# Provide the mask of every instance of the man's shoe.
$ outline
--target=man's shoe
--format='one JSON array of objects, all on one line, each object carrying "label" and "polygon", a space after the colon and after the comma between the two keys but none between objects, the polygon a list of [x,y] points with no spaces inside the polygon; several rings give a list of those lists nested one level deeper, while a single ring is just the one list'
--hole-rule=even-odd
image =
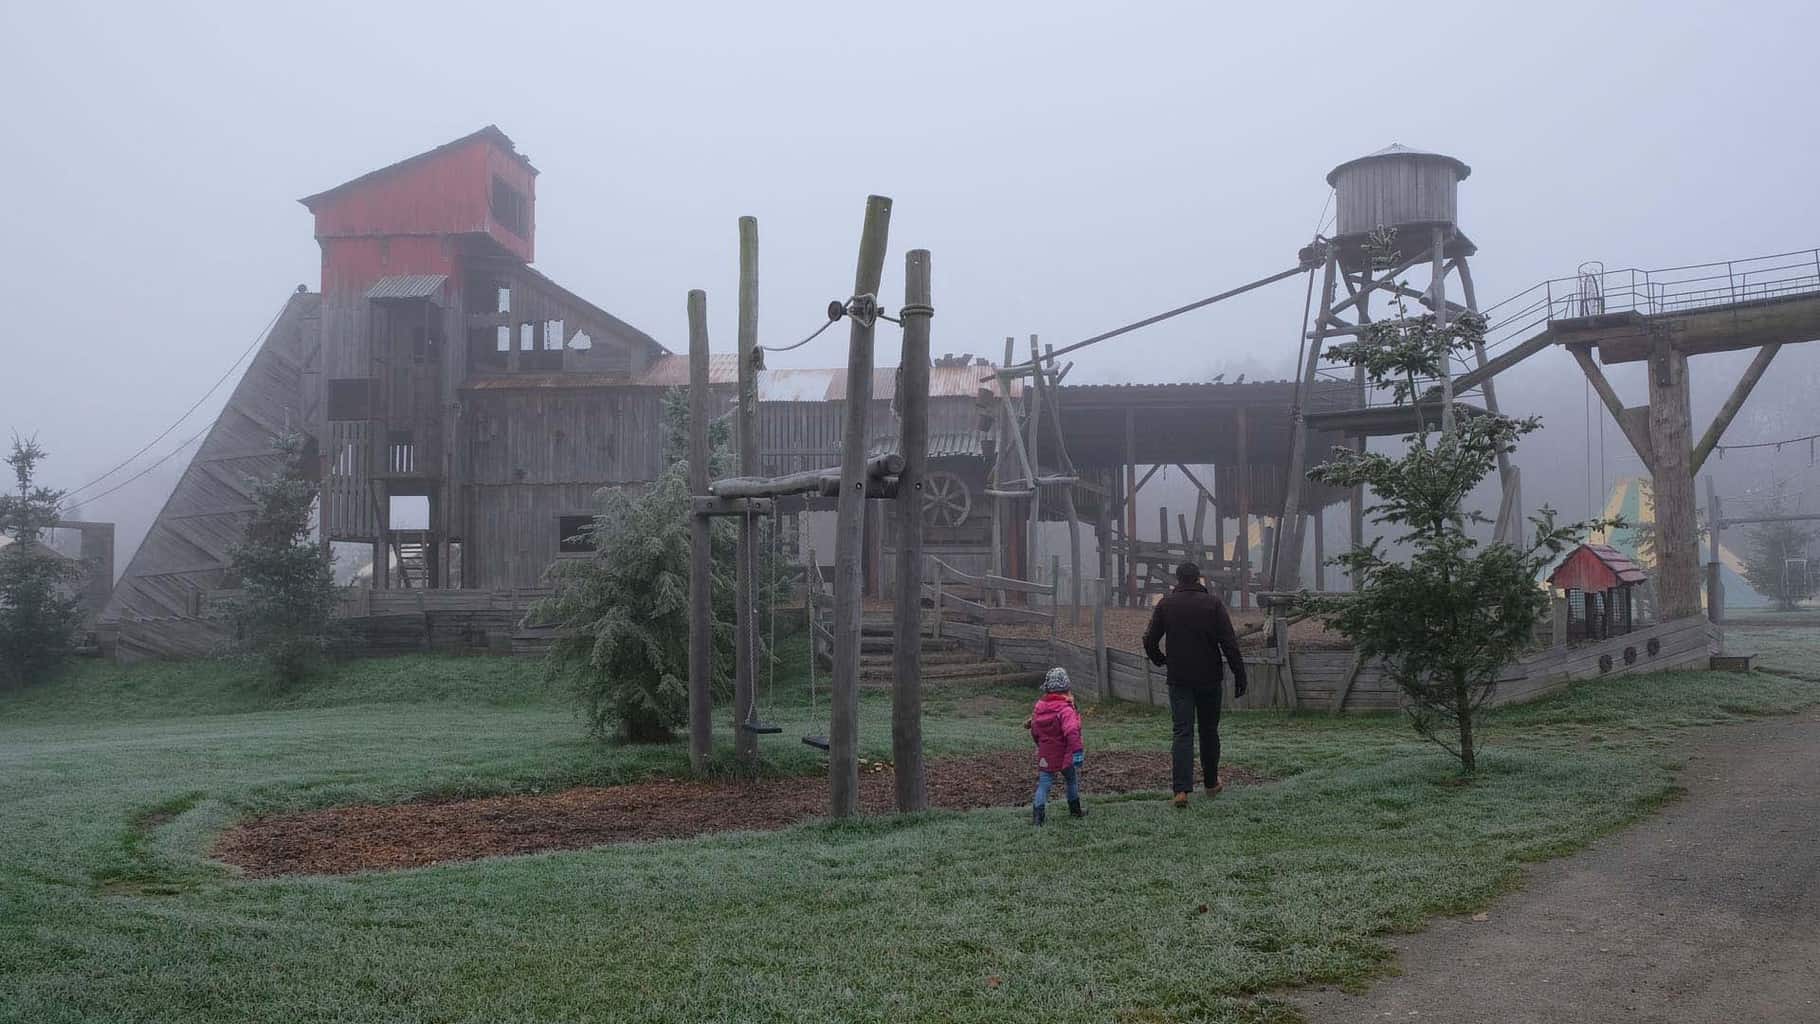
[{"label": "man's shoe", "polygon": [[1079,799],[1075,799],[1068,801],[1069,811],[1070,815],[1076,818],[1080,818],[1085,817],[1087,813],[1084,809]]},{"label": "man's shoe", "polygon": [[1046,807],[1039,805],[1033,807],[1032,821],[1034,826],[1041,826],[1045,824],[1046,816]]},{"label": "man's shoe", "polygon": [[1205,791],[1207,796],[1211,798],[1217,796],[1225,790],[1224,784],[1217,781],[1211,785],[1207,786]]},{"label": "man's shoe", "polygon": [[1174,807],[1181,809],[1187,808],[1188,804],[1189,794],[1185,792],[1179,792],[1174,794],[1172,802]]}]

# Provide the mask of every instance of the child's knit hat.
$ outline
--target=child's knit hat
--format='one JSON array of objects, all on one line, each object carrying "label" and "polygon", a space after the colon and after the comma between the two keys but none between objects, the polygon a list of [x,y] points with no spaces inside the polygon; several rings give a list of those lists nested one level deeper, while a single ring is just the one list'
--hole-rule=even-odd
[{"label": "child's knit hat", "polygon": [[1071,689],[1071,684],[1068,674],[1063,667],[1053,667],[1046,673],[1042,686],[1042,693],[1065,693]]}]

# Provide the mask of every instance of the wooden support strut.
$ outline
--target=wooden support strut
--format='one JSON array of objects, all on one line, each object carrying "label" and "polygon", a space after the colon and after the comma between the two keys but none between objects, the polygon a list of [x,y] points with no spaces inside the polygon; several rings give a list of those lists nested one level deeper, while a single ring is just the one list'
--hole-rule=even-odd
[{"label": "wooden support strut", "polygon": [[[1053,355],[1047,359],[1048,373],[1055,374],[1048,382],[1044,380],[1046,371],[1040,363],[1034,376],[1043,407],[1047,412],[1055,436],[1057,448],[1057,464],[1063,476],[1074,478],[1062,486],[1063,508],[1069,530],[1071,583],[1070,587],[1071,625],[1080,625],[1082,598],[1082,558],[1080,522],[1074,494],[1078,473],[1066,449],[1059,409],[1059,382],[1061,374],[1054,370]],[[1035,362],[1035,335],[1032,335],[1032,355]],[[1044,484],[1052,478],[1040,478],[1037,483]]]},{"label": "wooden support strut", "polygon": [[1277,545],[1282,543],[1282,534],[1287,534],[1287,551],[1273,551],[1270,584],[1274,590],[1294,589],[1298,586],[1303,536],[1303,496],[1307,486],[1304,479],[1307,427],[1303,406],[1314,390],[1328,321],[1336,290],[1337,254],[1331,254],[1325,262],[1322,287],[1321,314],[1309,345],[1302,381],[1294,396],[1291,412],[1290,462],[1285,480],[1285,497]]},{"label": "wooden support strut", "polygon": [[1762,346],[1693,451],[1689,472],[1697,473],[1716,446],[1750,394],[1782,347],[1779,343]]}]

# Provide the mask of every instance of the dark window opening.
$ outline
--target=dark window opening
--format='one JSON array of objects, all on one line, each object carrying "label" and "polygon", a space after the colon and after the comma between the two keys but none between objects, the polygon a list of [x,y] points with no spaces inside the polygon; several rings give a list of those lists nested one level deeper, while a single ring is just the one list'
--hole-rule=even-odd
[{"label": "dark window opening", "polygon": [[498,349],[495,337],[496,332],[483,328],[476,328],[469,331],[469,347],[471,363],[478,368],[505,368],[507,361],[506,356]]},{"label": "dark window opening", "polygon": [[592,533],[593,517],[589,515],[559,516],[559,552],[569,554],[582,554],[594,552],[596,548]]},{"label": "dark window opening", "polygon": [[373,381],[368,378],[352,378],[348,379],[333,379],[329,381],[327,399],[329,420],[365,420],[373,418]]},{"label": "dark window opening", "polygon": [[529,238],[529,204],[524,194],[513,188],[497,175],[493,180],[491,203],[491,210],[494,220],[507,230],[521,238]]}]

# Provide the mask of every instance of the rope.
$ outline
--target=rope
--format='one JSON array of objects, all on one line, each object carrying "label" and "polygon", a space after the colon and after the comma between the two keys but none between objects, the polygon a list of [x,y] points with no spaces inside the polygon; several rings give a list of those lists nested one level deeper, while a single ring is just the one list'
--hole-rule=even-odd
[{"label": "rope", "polygon": [[838,321],[838,316],[825,322],[817,329],[801,340],[793,344],[782,346],[758,346],[759,351],[774,352],[787,352],[801,347],[812,341],[836,322]]},{"label": "rope", "polygon": [[[271,319],[212,386],[174,421],[137,451],[117,465],[91,480],[67,492],[64,499],[66,501],[91,488],[119,471],[144,454],[173,431],[211,396],[263,341],[288,306],[287,302]],[[91,501],[105,495],[96,495],[83,501]]]},{"label": "rope", "polygon": [[[177,455],[208,432],[215,425],[211,423],[183,441],[176,447],[137,473],[100,493],[81,500],[85,503],[98,501],[128,486],[147,475]],[[60,511],[66,508],[70,497],[66,496],[58,507]]]},{"label": "rope", "polygon": [[1749,449],[1772,448],[1779,450],[1786,445],[1809,442],[1811,446],[1816,439],[1820,439],[1820,433],[1816,433],[1782,440],[1728,445],[1715,445],[1714,450],[1719,453],[1729,450],[1744,450]]}]

